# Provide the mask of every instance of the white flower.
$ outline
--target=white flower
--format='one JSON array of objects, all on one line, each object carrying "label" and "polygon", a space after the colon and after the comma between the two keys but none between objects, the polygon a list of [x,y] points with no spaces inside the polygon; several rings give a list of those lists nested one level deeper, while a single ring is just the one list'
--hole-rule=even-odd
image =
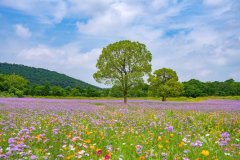
[{"label": "white flower", "polygon": [[76,148],[72,145],[68,146],[70,147],[70,150],[74,151],[75,149]]}]

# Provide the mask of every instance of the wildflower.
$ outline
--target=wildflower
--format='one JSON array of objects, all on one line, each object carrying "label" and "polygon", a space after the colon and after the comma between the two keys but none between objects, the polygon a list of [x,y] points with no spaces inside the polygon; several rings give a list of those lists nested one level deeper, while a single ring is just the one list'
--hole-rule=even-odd
[{"label": "wildflower", "polygon": [[68,134],[66,138],[69,139],[71,138],[71,134]]},{"label": "wildflower", "polygon": [[109,146],[106,146],[108,152],[112,152],[112,145],[107,145]]},{"label": "wildflower", "polygon": [[158,146],[160,149],[164,147],[162,145],[158,145]]},{"label": "wildflower", "polygon": [[63,158],[65,157],[61,154],[57,155],[58,158]]},{"label": "wildflower", "polygon": [[140,160],[144,160],[146,158],[144,156],[140,156],[139,159]]},{"label": "wildflower", "polygon": [[136,145],[135,148],[136,146],[136,151],[137,153],[141,153],[143,147],[140,145]]},{"label": "wildflower", "polygon": [[202,142],[198,140],[194,143],[192,143],[189,145],[196,147],[201,147],[202,146]]},{"label": "wildflower", "polygon": [[168,132],[173,132],[173,126],[167,126],[167,128],[166,128]]},{"label": "wildflower", "polygon": [[106,154],[105,156],[105,160],[110,160],[111,156],[111,154]]},{"label": "wildflower", "polygon": [[9,138],[8,141],[9,144],[12,144],[16,142],[17,141],[13,138]]},{"label": "wildflower", "polygon": [[33,131],[35,130],[35,127],[30,127],[30,130]]},{"label": "wildflower", "polygon": [[88,135],[92,134],[92,132],[86,131],[87,136]]},{"label": "wildflower", "polygon": [[70,147],[70,150],[74,151],[75,149],[76,148],[72,145],[68,146]]},{"label": "wildflower", "polygon": [[88,139],[86,139],[88,140],[83,140],[85,141],[83,142],[88,144],[92,141]]},{"label": "wildflower", "polygon": [[209,151],[207,150],[202,150],[201,154],[205,156],[209,156]]},{"label": "wildflower", "polygon": [[167,153],[163,152],[161,153],[162,159],[162,160],[166,160]]},{"label": "wildflower", "polygon": [[100,135],[101,139],[104,139],[104,134],[101,130]]},{"label": "wildflower", "polygon": [[225,152],[224,154],[227,156],[230,156],[232,154],[228,153]]},{"label": "wildflower", "polygon": [[80,139],[80,137],[73,137],[72,140],[74,142],[81,140]]},{"label": "wildflower", "polygon": [[158,136],[158,141],[161,141],[162,139],[162,137],[160,136]]},{"label": "wildflower", "polygon": [[7,159],[8,158],[7,155],[3,154],[0,154],[0,159]]},{"label": "wildflower", "polygon": [[32,160],[36,160],[37,158],[37,156],[33,155],[31,155],[30,159]]},{"label": "wildflower", "polygon": [[91,144],[90,149],[94,149],[93,150],[96,148],[94,147],[96,146],[92,145]]},{"label": "wildflower", "polygon": [[98,157],[99,156],[102,154],[102,150],[101,149],[97,149],[95,153]]},{"label": "wildflower", "polygon": [[225,146],[229,143],[227,142],[231,140],[230,135],[228,132],[225,132],[221,134],[221,137],[218,141],[219,146]]},{"label": "wildflower", "polygon": [[185,155],[186,154],[190,152],[190,150],[185,150],[183,151]]},{"label": "wildflower", "polygon": [[54,128],[56,129],[53,129],[54,134],[57,135],[59,133],[59,129],[58,128]]},{"label": "wildflower", "polygon": [[182,148],[185,143],[182,141],[181,141],[178,146],[181,148],[181,146]]},{"label": "wildflower", "polygon": [[185,143],[189,143],[190,141],[186,138],[185,137],[181,140]]},{"label": "wildflower", "polygon": [[230,134],[227,132],[225,132],[221,134],[222,138],[226,138],[230,137]]}]

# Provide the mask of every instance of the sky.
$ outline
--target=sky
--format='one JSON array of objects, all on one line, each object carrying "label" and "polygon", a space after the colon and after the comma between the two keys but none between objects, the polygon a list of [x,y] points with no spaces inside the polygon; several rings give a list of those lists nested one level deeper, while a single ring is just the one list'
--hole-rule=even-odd
[{"label": "sky", "polygon": [[105,85],[99,84],[91,76],[97,70],[95,66],[103,47],[120,40],[125,40],[138,41],[145,44],[153,56],[152,65],[152,71],[164,67],[171,68],[177,72],[180,81],[187,81],[193,78],[203,81],[223,81],[232,78],[240,82],[240,0],[86,0],[0,0],[0,62],[4,62],[20,64],[56,71],[101,87]]}]

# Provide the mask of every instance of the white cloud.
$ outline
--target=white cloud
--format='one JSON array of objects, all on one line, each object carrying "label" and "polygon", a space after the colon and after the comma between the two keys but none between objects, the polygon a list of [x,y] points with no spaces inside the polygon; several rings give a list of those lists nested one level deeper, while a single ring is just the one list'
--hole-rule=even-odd
[{"label": "white cloud", "polygon": [[22,38],[27,38],[31,37],[32,34],[30,30],[26,27],[25,27],[21,24],[16,24],[15,26],[14,24],[15,31],[17,35],[18,36]]},{"label": "white cloud", "polygon": [[107,10],[100,14],[95,16],[86,23],[77,22],[76,24],[79,32],[84,34],[97,35],[111,36],[116,35],[114,36],[123,34],[123,32],[127,30],[129,26],[134,20],[138,15],[139,17],[141,13],[141,9],[136,6],[130,6],[124,3],[120,2],[119,3],[115,3],[111,4]]}]

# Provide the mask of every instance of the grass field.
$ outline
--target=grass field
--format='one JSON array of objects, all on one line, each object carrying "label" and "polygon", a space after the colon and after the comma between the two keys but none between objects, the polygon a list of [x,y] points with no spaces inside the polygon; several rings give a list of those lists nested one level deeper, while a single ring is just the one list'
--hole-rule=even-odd
[{"label": "grass field", "polygon": [[[234,100],[211,100],[193,103],[192,102],[167,102],[163,103],[155,100],[130,100],[128,105],[124,105],[121,100],[86,100],[41,99],[25,98],[21,99],[13,98],[0,98],[0,159],[84,159],[91,159],[95,160],[104,159],[120,160],[149,159],[185,160],[189,159],[194,160],[210,160],[215,159],[222,160],[226,160],[230,159],[235,160],[239,159],[240,155],[239,146],[240,148],[240,101]],[[182,101],[185,99],[177,99]]]}]

